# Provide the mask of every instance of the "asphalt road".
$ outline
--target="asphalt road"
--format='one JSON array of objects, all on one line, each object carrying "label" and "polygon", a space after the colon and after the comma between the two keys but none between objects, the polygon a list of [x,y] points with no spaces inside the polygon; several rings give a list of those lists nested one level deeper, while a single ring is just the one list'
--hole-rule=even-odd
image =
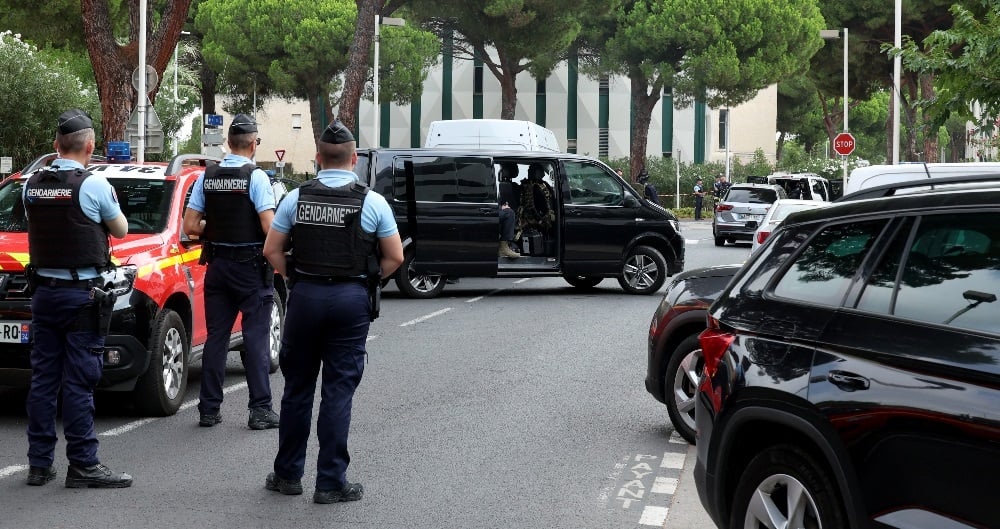
[{"label": "asphalt road", "polygon": [[[133,488],[117,490],[72,490],[61,487],[66,467],[63,441],[57,447],[58,480],[44,487],[26,487],[24,391],[0,389],[0,528],[179,527],[534,528],[705,527],[684,468],[688,445],[672,432],[665,409],[644,390],[647,329],[659,296],[627,296],[611,278],[586,293],[554,278],[522,280],[463,280],[432,300],[406,300],[390,289],[385,295],[381,318],[371,326],[365,375],[354,401],[349,479],[365,484],[363,501],[336,505],[316,505],[311,502],[317,448],[314,435],[308,453],[303,496],[284,496],[262,489],[277,445],[277,430],[251,431],[246,426],[246,389],[238,354],[231,353],[222,423],[213,429],[197,427],[198,368],[192,371],[185,405],[176,416],[152,419],[134,415],[118,395],[99,395],[97,425],[104,464],[135,476]],[[713,248],[709,223],[685,223],[688,268],[744,260],[749,246]],[[281,372],[271,377],[276,410],[283,386]]]}]

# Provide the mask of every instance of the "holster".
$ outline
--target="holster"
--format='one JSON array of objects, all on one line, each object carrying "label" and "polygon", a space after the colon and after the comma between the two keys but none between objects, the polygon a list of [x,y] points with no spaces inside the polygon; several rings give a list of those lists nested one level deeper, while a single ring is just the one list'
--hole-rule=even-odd
[{"label": "holster", "polygon": [[111,290],[105,291],[99,288],[93,287],[90,292],[92,303],[81,308],[77,315],[77,317],[74,327],[74,331],[88,331],[93,332],[101,336],[108,336],[110,325],[117,296]]},{"label": "holster", "polygon": [[30,263],[26,265],[25,269],[26,281],[27,279],[26,286],[24,292],[29,296],[34,293],[37,287],[37,269],[34,265]]},{"label": "holster", "polygon": [[368,263],[367,286],[370,305],[369,317],[371,322],[375,321],[380,315],[381,287],[381,269],[379,263],[378,257],[373,255],[368,258]]},{"label": "holster", "polygon": [[203,242],[200,256],[198,264],[200,265],[204,265],[212,262],[214,255],[214,247],[210,241]]}]

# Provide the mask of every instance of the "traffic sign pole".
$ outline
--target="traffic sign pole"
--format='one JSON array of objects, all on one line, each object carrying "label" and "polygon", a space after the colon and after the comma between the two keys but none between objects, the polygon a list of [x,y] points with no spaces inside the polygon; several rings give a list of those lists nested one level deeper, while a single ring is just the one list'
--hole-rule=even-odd
[{"label": "traffic sign pole", "polygon": [[840,133],[834,138],[833,145],[834,150],[842,156],[843,170],[843,183],[845,190],[848,180],[847,161],[847,157],[855,151],[856,143],[854,136],[849,132],[845,131]]}]

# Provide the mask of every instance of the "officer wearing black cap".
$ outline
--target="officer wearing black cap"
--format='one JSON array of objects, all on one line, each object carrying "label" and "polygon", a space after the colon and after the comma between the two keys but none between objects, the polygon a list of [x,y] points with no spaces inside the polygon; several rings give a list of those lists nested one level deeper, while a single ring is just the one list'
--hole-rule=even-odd
[{"label": "officer wearing black cap", "polygon": [[[319,447],[314,502],[324,504],[362,499],[362,484],[347,482],[346,471],[350,460],[347,445],[353,395],[363,375],[367,335],[377,300],[370,297],[366,284],[392,274],[403,262],[403,250],[393,214],[384,197],[366,187],[352,171],[357,161],[356,144],[351,132],[337,120],[324,131],[317,146],[318,177],[290,192],[280,203],[263,249],[266,257],[280,274],[290,278],[290,291],[280,353],[281,369],[285,382],[281,406],[278,450],[271,473],[266,477],[265,488],[285,494],[301,494],[307,443],[310,435],[313,401],[317,377],[322,372],[322,399],[317,420]],[[286,256],[290,250],[295,263]]]},{"label": "officer wearing black cap", "polygon": [[262,256],[262,246],[274,215],[275,201],[269,178],[252,160],[259,142],[257,124],[249,115],[237,114],[229,127],[227,141],[231,152],[218,165],[210,166],[194,185],[184,219],[184,230],[189,235],[198,235],[207,241],[203,246],[203,261],[208,263],[205,281],[205,313],[208,336],[204,349],[199,409],[199,426],[210,427],[222,422],[223,383],[232,330],[238,313],[242,313],[242,331],[245,348],[244,362],[249,393],[249,429],[258,430],[278,427],[278,415],[273,411],[269,377],[270,365],[270,341],[269,330],[273,301],[273,272]]},{"label": "officer wearing black cap", "polygon": [[129,474],[114,472],[100,463],[93,421],[93,391],[102,376],[104,342],[112,309],[99,301],[105,296],[102,274],[111,270],[109,235],[122,239],[129,229],[112,187],[104,176],[94,175],[85,169],[95,148],[95,135],[91,118],[82,110],[72,109],[58,116],[54,147],[59,156],[51,165],[31,175],[22,192],[28,223],[30,265],[27,271],[34,292],[31,299],[32,377],[27,401],[29,457],[28,485],[41,486],[56,478],[53,462],[56,442],[57,399],[61,390],[63,427],[69,464],[65,485],[71,488],[119,488],[131,486],[132,478]]}]

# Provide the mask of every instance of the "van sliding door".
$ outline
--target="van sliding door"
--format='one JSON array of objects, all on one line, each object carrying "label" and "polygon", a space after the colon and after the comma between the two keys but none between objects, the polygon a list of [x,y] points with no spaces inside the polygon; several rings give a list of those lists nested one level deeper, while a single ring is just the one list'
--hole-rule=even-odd
[{"label": "van sliding door", "polygon": [[411,226],[415,244],[414,268],[417,273],[436,273],[454,276],[495,276],[497,268],[497,251],[499,242],[499,210],[496,179],[491,157],[413,156],[412,161],[412,198],[409,202],[411,215],[415,225]]}]

